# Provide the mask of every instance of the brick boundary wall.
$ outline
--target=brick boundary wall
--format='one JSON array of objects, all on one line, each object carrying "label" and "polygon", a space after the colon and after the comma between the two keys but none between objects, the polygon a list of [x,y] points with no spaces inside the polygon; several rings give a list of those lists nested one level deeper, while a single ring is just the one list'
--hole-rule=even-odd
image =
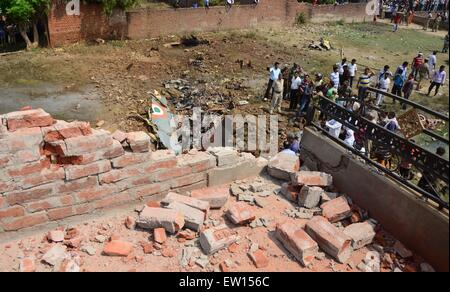
[{"label": "brick boundary wall", "polygon": [[246,29],[258,27],[264,27],[275,28],[294,24],[297,15],[302,12],[312,23],[342,20],[349,22],[363,21],[367,18],[365,11],[366,3],[355,3],[343,5],[323,5],[315,6],[305,3],[299,3],[295,0],[261,0],[257,6],[251,5],[234,5],[230,11],[226,11],[225,7],[221,6],[212,7],[208,10],[203,8],[157,9],[143,9],[131,10],[126,12],[115,10],[111,16],[105,16],[99,4],[88,4],[81,2],[81,16],[68,16],[65,12],[65,2],[54,0],[49,15],[49,26],[50,42],[52,46],[59,46],[84,41],[89,41],[96,38],[113,39],[122,39],[126,37],[136,39],[159,36],[169,34],[180,34],[199,31],[207,31],[241,29]]},{"label": "brick boundary wall", "polygon": [[[144,132],[124,133],[118,130],[112,134],[102,129],[91,129],[89,122],[67,122],[54,119],[42,109],[24,109],[0,116],[0,232],[10,232],[63,219],[68,217],[90,213],[96,210],[148,199],[162,197],[170,190],[187,196],[187,191],[213,185],[224,184],[243,177],[237,169],[246,169],[245,177],[257,174],[256,158],[248,153],[242,153],[232,150],[235,159],[233,165],[216,167],[218,160],[214,154],[192,150],[188,154],[176,156],[169,150],[150,151],[150,137]],[[221,181],[217,181],[218,171]]]}]

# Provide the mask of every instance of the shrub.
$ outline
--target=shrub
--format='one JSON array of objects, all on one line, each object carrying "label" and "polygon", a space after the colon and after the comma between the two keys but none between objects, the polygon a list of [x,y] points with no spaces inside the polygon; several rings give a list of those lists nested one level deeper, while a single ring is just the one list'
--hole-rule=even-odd
[{"label": "shrub", "polygon": [[305,13],[303,12],[299,13],[298,13],[296,17],[296,23],[297,25],[301,25],[305,24],[307,20],[306,17]]}]

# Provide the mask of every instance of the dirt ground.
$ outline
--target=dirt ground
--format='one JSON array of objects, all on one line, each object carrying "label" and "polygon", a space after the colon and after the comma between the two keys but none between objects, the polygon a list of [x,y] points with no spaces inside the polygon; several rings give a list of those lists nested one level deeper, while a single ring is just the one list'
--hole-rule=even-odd
[{"label": "dirt ground", "polygon": [[[60,224],[58,228],[67,229],[75,228],[79,233],[73,240],[79,243],[78,247],[67,249],[80,265],[80,271],[189,271],[197,272],[202,271],[220,271],[219,264],[226,262],[230,265],[229,270],[239,272],[251,271],[320,271],[333,272],[360,271],[357,266],[365,259],[368,252],[382,249],[381,256],[381,272],[398,271],[417,271],[423,260],[414,254],[412,258],[402,259],[393,247],[396,240],[379,226],[373,243],[353,252],[349,260],[344,264],[340,264],[327,255],[314,259],[312,265],[305,267],[298,263],[274,236],[275,224],[291,220],[301,226],[307,223],[308,219],[295,219],[288,217],[285,211],[297,207],[277,192],[280,187],[281,182],[266,176],[250,178],[236,183],[249,184],[253,182],[262,182],[265,186],[264,191],[270,192],[269,196],[260,198],[266,203],[266,207],[251,206],[257,220],[263,218],[268,222],[266,226],[252,228],[248,225],[244,226],[237,226],[231,223],[225,216],[225,211],[236,201],[236,197],[230,196],[229,200],[221,209],[211,210],[205,228],[224,223],[239,235],[239,239],[234,249],[228,248],[209,256],[206,266],[202,267],[192,261],[185,267],[181,267],[181,258],[184,247],[198,247],[198,238],[191,240],[182,241],[175,236],[168,235],[168,241],[162,245],[161,251],[156,249],[150,254],[145,254],[142,247],[142,243],[154,243],[152,231],[136,229],[128,229],[124,223],[128,216],[138,217],[136,212],[125,210],[113,211],[110,215],[69,224]],[[18,271],[20,260],[26,257],[31,257],[35,259],[36,271],[58,271],[58,266],[53,267],[42,262],[42,256],[52,247],[63,243],[50,243],[47,239],[47,232],[42,231],[32,235],[0,244],[0,271]],[[133,252],[127,257],[120,257],[108,256],[101,254],[106,243],[97,242],[97,235],[102,235],[107,239],[113,236],[133,244]],[[269,265],[263,268],[256,268],[248,255],[249,248],[256,243],[268,259]],[[92,247],[95,251],[91,255],[83,251],[83,247]],[[350,223],[345,220],[336,226],[344,226]],[[172,251],[167,255],[164,250]]]},{"label": "dirt ground", "polygon": [[[67,119],[85,119],[95,124],[99,121],[105,121],[103,127],[110,130],[118,128],[128,130],[145,128],[144,123],[129,117],[137,113],[146,115],[150,102],[149,91],[158,90],[169,98],[173,107],[179,105],[180,92],[176,90],[167,90],[163,84],[170,80],[184,79],[192,89],[196,89],[203,97],[197,102],[205,110],[218,113],[242,113],[263,114],[268,106],[268,101],[262,100],[267,80],[267,67],[278,61],[283,65],[299,64],[309,73],[321,72],[327,77],[331,71],[332,65],[339,61],[341,53],[349,59],[356,58],[360,69],[368,66],[378,70],[388,63],[394,69],[405,60],[410,62],[419,50],[427,56],[435,49],[440,51],[443,43],[442,33],[426,33],[417,28],[401,28],[399,32],[392,34],[390,25],[381,23],[342,24],[338,21],[330,24],[306,24],[300,27],[271,30],[238,31],[196,34],[199,38],[210,43],[188,48],[183,46],[170,47],[163,44],[179,41],[179,36],[131,41],[109,41],[104,44],[78,44],[64,48],[44,49],[0,57],[0,66],[3,70],[0,80],[4,92],[0,100],[0,114],[27,105],[42,106],[56,117]],[[448,88],[446,84],[438,97],[426,97],[423,91],[413,93],[411,99],[440,111],[448,112]],[[308,43],[316,41],[322,36],[330,40],[333,47],[331,51],[317,51],[308,49]],[[292,115],[287,115],[280,121],[282,132],[300,126],[291,119]],[[448,64],[448,55],[438,53],[438,64]],[[249,101],[248,105],[239,105],[239,101]],[[243,60],[245,66],[241,69],[238,60]],[[230,100],[235,102],[235,107],[228,107]],[[387,109],[395,107],[387,103]],[[245,65],[250,60],[251,68]],[[287,101],[282,107],[287,108]]]}]

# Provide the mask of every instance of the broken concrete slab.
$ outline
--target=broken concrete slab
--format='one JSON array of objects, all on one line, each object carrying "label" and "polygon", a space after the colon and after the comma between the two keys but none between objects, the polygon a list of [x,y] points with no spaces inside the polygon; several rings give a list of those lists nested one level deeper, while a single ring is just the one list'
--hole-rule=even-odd
[{"label": "broken concrete slab", "polygon": [[337,198],[324,203],[319,207],[321,207],[323,216],[328,219],[331,223],[334,223],[344,219],[347,218],[351,217],[352,214],[351,209],[345,197],[341,196]]},{"label": "broken concrete slab", "polygon": [[328,187],[332,185],[332,176],[329,174],[323,172],[309,171],[298,171],[300,172],[293,173],[291,176],[291,182],[295,185],[304,185],[313,186]]},{"label": "broken concrete slab", "polygon": [[239,236],[235,233],[224,224],[219,225],[219,226],[207,229],[200,234],[199,242],[203,250],[206,254],[212,254],[222,249],[227,248],[231,244],[237,241]]},{"label": "broken concrete slab", "polygon": [[140,213],[138,221],[136,222],[139,227],[146,229],[152,229],[156,228],[161,227],[165,228],[169,233],[173,234],[179,231],[183,227],[185,223],[184,219],[184,215],[179,212],[175,210],[163,208],[156,208],[145,206],[141,213]]},{"label": "broken concrete slab", "polygon": [[275,233],[277,238],[289,252],[293,254],[294,256],[302,265],[307,266],[311,263],[318,252],[318,245],[303,229],[293,222],[286,222],[281,224],[277,224]]},{"label": "broken concrete slab", "polygon": [[234,149],[230,147],[211,147],[206,150],[213,155],[214,155],[217,161],[217,165],[218,167],[227,166],[231,166],[237,164],[239,157],[238,152]]},{"label": "broken concrete slab", "polygon": [[273,177],[288,181],[291,179],[291,175],[295,173],[299,170],[300,166],[300,162],[298,156],[291,155],[284,153],[277,153],[273,158],[269,160],[267,168],[269,174]]},{"label": "broken concrete slab", "polygon": [[203,225],[203,224],[205,217],[205,213],[197,209],[177,201],[173,201],[163,207],[165,208],[173,210],[174,210],[184,215],[184,225],[185,227],[197,232],[200,230]]},{"label": "broken concrete slab", "polygon": [[209,202],[211,209],[217,208],[221,208],[228,201],[229,195],[229,184],[223,184],[225,185],[209,187],[191,191],[191,197],[197,199],[204,201]]},{"label": "broken concrete slab", "polygon": [[321,249],[341,263],[344,263],[350,256],[352,252],[351,242],[351,238],[346,235],[341,231],[330,223],[325,217],[319,216],[315,216],[306,223],[305,230],[312,239],[317,242]]},{"label": "broken concrete slab", "polygon": [[239,225],[244,225],[251,222],[251,221],[255,220],[255,216],[252,208],[247,204],[243,202],[238,202],[231,205],[226,214],[229,219],[230,219],[232,223]]},{"label": "broken concrete slab", "polygon": [[322,188],[318,187],[313,187],[305,185],[301,188],[299,195],[298,196],[298,203],[299,205],[309,209],[318,206],[319,203],[324,192]]},{"label": "broken concrete slab", "polygon": [[359,249],[369,244],[371,244],[376,233],[375,234],[374,226],[366,221],[361,223],[356,223],[349,225],[345,228],[343,232],[352,239],[352,247],[354,250]]},{"label": "broken concrete slab", "polygon": [[54,266],[58,265],[64,260],[70,258],[70,256],[66,253],[66,249],[65,246],[58,245],[54,245],[42,256],[41,260],[46,263],[52,266]]}]

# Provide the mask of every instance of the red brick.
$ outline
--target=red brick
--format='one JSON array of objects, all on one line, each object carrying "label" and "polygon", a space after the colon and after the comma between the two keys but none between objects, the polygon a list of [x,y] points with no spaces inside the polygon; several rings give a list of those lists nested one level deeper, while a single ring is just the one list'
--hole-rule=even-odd
[{"label": "red brick", "polygon": [[161,207],[160,202],[154,201],[149,201],[145,204],[149,207],[159,208]]},{"label": "red brick", "polygon": [[143,186],[144,187],[139,187],[132,190],[130,190],[134,195],[135,198],[145,197],[159,193],[163,192],[168,190],[169,188],[167,184],[159,183],[155,183],[155,184]]},{"label": "red brick", "polygon": [[77,205],[73,207],[74,210],[74,214],[77,215],[88,213],[94,210],[94,208],[92,204],[90,203],[85,203],[87,204],[83,204]]},{"label": "red brick", "polygon": [[147,152],[149,151],[150,143],[151,141],[149,135],[142,131],[135,131],[137,132],[133,132],[127,133],[127,141],[130,146],[131,150],[134,152]]},{"label": "red brick", "polygon": [[0,154],[0,168],[2,168],[6,166],[12,159],[10,155],[11,154]]},{"label": "red brick", "polygon": [[207,177],[206,173],[195,173],[193,174],[192,174],[176,178],[170,180],[171,186],[171,188],[179,188],[179,187],[191,185],[202,181],[206,181]]},{"label": "red brick", "polygon": [[[148,166],[144,170],[148,173],[152,173],[158,170],[166,169],[170,169],[176,167],[177,165],[177,159],[175,158],[169,158],[166,160],[158,161],[157,159],[156,161],[152,159],[153,162]],[[157,152],[152,152],[152,156],[155,156],[155,153]]]},{"label": "red brick", "polygon": [[79,190],[84,189],[98,185],[98,182],[97,177],[92,176],[92,177],[83,178],[60,184],[56,187],[56,192],[59,193],[74,192]]},{"label": "red brick", "polygon": [[162,201],[161,204],[166,205],[173,201],[181,202],[181,203],[199,210],[205,213],[205,216],[207,212],[208,213],[210,207],[208,202],[187,196],[180,195],[176,193],[170,191]]},{"label": "red brick", "polygon": [[133,249],[133,245],[131,243],[124,241],[118,240],[114,240],[109,242],[104,246],[103,252],[105,255],[112,256],[121,256],[125,257],[132,253]]},{"label": "red brick", "polygon": [[154,241],[160,244],[162,244],[166,242],[167,238],[166,232],[164,228],[155,228],[153,231],[154,237]]},{"label": "red brick", "polygon": [[66,179],[68,180],[72,180],[91,175],[107,172],[111,170],[111,165],[110,161],[106,160],[104,160],[85,165],[73,165],[65,166],[66,175]]},{"label": "red brick", "polygon": [[225,262],[221,262],[219,265],[219,267],[222,272],[229,272],[230,270],[228,266],[227,266]]},{"label": "red brick", "polygon": [[191,172],[191,168],[189,167],[178,167],[172,169],[164,170],[155,174],[155,180],[158,182],[160,182],[179,177],[190,174]]},{"label": "red brick", "polygon": [[269,265],[269,261],[262,250],[258,249],[257,251],[249,253],[249,256],[254,264],[257,268],[264,268],[268,266]]},{"label": "red brick", "polygon": [[301,171],[296,173],[291,176],[292,182],[295,185],[322,186],[320,187],[331,186],[332,184],[332,176],[329,174],[323,172],[309,171]]},{"label": "red brick", "polygon": [[96,209],[108,207],[122,204],[131,200],[129,195],[126,191],[121,193],[115,194],[114,195],[103,198],[97,201],[95,201],[94,205]]},{"label": "red brick", "polygon": [[114,140],[111,146],[101,150],[91,153],[75,156],[58,156],[56,161],[60,164],[80,165],[84,165],[92,163],[96,161],[101,160],[110,159],[118,157],[124,154],[125,152],[122,146],[118,142]]},{"label": "red brick", "polygon": [[40,172],[40,173],[29,176],[23,179],[22,183],[22,188],[26,189],[30,188],[51,182],[63,179],[65,179],[65,174],[64,169],[56,165],[51,165],[50,169],[45,169]]},{"label": "red brick", "polygon": [[48,221],[48,219],[44,211],[40,213],[35,213],[30,215],[26,215],[22,217],[6,220],[4,220],[2,225],[3,225],[4,230],[9,231],[13,231],[33,226],[40,224],[42,224]]},{"label": "red brick", "polygon": [[135,227],[136,222],[135,218],[131,216],[127,216],[127,219],[126,217],[124,224],[125,222],[125,226],[129,229],[134,229]]},{"label": "red brick", "polygon": [[40,150],[37,148],[33,148],[35,149],[29,149],[21,150],[15,153],[13,161],[18,164],[22,164],[30,162],[33,162],[38,160],[42,158],[41,157]]},{"label": "red brick", "polygon": [[6,198],[0,195],[0,209],[6,207]]},{"label": "red brick", "polygon": [[337,198],[324,203],[320,206],[322,209],[322,215],[326,218],[331,222],[333,223],[342,220],[351,216],[352,214],[351,209],[347,201],[344,196],[341,196]]},{"label": "red brick", "polygon": [[244,202],[238,202],[231,205],[226,214],[229,219],[235,224],[240,225],[244,225],[254,220],[257,217],[255,217],[253,208],[251,206]]},{"label": "red brick", "polygon": [[295,186],[291,184],[293,183],[283,183],[282,185],[281,192],[287,199],[291,201],[296,202],[298,201],[298,197],[301,187],[302,186]]},{"label": "red brick", "polygon": [[5,182],[0,181],[0,193],[4,193],[14,191],[19,189],[19,188],[18,184],[13,181],[9,181]]},{"label": "red brick", "polygon": [[151,243],[143,243],[142,245],[144,254],[149,254],[153,253],[154,249],[153,244]]},{"label": "red brick", "polygon": [[121,180],[131,177],[139,176],[141,173],[140,169],[136,168],[124,168],[122,169],[114,169],[106,173],[100,174],[99,177],[99,182],[102,184],[107,184],[114,183]]},{"label": "red brick", "polygon": [[46,158],[44,158],[37,162],[36,162],[25,164],[18,166],[10,167],[7,171],[9,175],[9,176],[13,177],[24,176],[40,172],[42,170],[50,167],[50,160]]},{"label": "red brick", "polygon": [[44,134],[44,142],[53,142],[58,140],[62,140],[75,137],[84,136],[92,134],[92,130],[89,123],[76,121],[74,122],[68,123],[64,121],[58,121],[52,126],[47,128],[43,128],[42,130]]},{"label": "red brick", "polygon": [[[34,128],[27,128],[19,129],[14,132],[10,132],[4,137],[6,138],[4,143],[6,143],[7,149],[10,152],[16,152],[22,150],[28,149],[39,148],[43,142],[41,128],[36,127]],[[0,145],[1,147],[1,142]]]},{"label": "red brick", "polygon": [[98,131],[94,131],[92,135],[75,137],[64,140],[66,147],[62,149],[65,156],[77,156],[92,153],[100,150],[101,149],[108,148],[112,146],[114,141],[108,132],[100,130],[96,130]]},{"label": "red brick", "polygon": [[230,185],[227,184],[223,185],[204,188],[192,191],[191,194],[192,197],[202,200],[207,201],[210,203],[210,208],[214,209],[215,208],[221,208],[227,201],[229,197],[229,186]]},{"label": "red brick", "polygon": [[352,251],[351,242],[351,238],[344,234],[343,232],[333,225],[325,218],[321,216],[315,216],[308,221],[306,225],[305,230],[312,239],[317,242],[321,249],[341,263],[345,263],[350,256]]},{"label": "red brick", "polygon": [[112,138],[116,140],[121,143],[127,139],[127,134],[119,130],[117,130],[112,134]]},{"label": "red brick", "polygon": [[20,217],[25,215],[25,210],[22,206],[18,206],[16,205],[3,210],[0,210],[0,219],[15,217]]},{"label": "red brick", "polygon": [[46,186],[42,186],[29,189],[28,190],[16,191],[9,193],[6,194],[6,199],[9,205],[21,204],[32,200],[37,200],[41,198],[45,197],[53,193],[53,185],[44,185]]},{"label": "red brick", "polygon": [[48,217],[51,221],[57,220],[65,218],[72,216],[76,215],[75,214],[72,207],[70,205],[69,207],[65,207],[53,209],[47,211]]},{"label": "red brick", "polygon": [[31,213],[35,212],[49,209],[59,207],[72,205],[73,203],[73,199],[71,195],[62,195],[64,196],[53,197],[38,201],[32,202],[25,204],[27,210]]},{"label": "red brick", "polygon": [[187,165],[191,167],[192,167],[192,172],[200,172],[205,171],[216,166],[216,158],[212,155],[207,152],[199,151],[196,152],[191,152],[187,154],[185,154],[178,158],[179,164],[180,166],[184,166]]},{"label": "red brick", "polygon": [[318,245],[297,223],[293,222],[285,222],[281,224],[277,224],[275,234],[277,238],[290,253],[292,253],[297,260],[298,261],[305,266],[308,266],[314,259],[318,251]]},{"label": "red brick", "polygon": [[53,124],[54,122],[53,118],[47,113],[41,109],[33,109],[29,110],[8,113],[5,117],[7,125],[9,131],[14,131],[21,128],[42,127],[49,126]]},{"label": "red brick", "polygon": [[20,260],[19,267],[19,272],[34,272],[36,271],[35,260],[32,258],[24,258]]},{"label": "red brick", "polygon": [[[151,152],[145,153],[134,153],[126,152],[125,154],[119,157],[112,159],[112,164],[114,168],[122,168],[131,165],[139,164],[152,161],[151,160],[152,154]],[[150,172],[146,170],[147,174],[148,173]]]},{"label": "red brick", "polygon": [[93,187],[83,190],[82,190],[77,193],[75,193],[75,197],[77,202],[84,202],[96,200],[113,194],[117,192],[117,188],[115,186],[112,185],[108,186]]}]

